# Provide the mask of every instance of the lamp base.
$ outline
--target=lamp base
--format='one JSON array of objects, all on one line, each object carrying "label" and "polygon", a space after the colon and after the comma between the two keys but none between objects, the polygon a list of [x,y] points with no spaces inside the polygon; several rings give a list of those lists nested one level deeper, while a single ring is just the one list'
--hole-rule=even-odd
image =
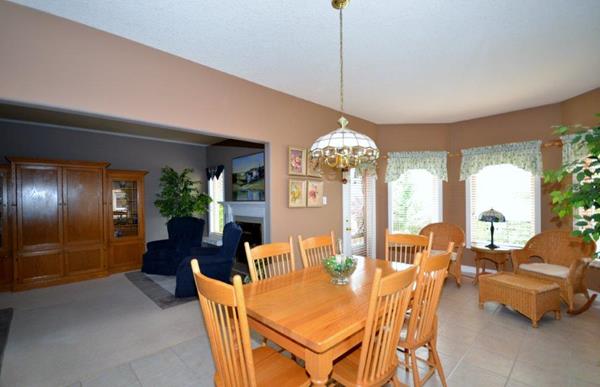
[{"label": "lamp base", "polygon": [[493,250],[500,247],[501,246],[496,245],[492,243],[489,244],[484,247],[490,248],[488,249]]}]

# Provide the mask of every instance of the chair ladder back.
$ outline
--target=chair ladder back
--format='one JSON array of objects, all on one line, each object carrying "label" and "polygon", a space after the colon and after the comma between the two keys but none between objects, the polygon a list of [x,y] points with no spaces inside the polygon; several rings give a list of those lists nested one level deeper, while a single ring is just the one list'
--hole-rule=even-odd
[{"label": "chair ladder back", "polygon": [[295,270],[295,260],[292,241],[292,237],[290,237],[289,242],[266,244],[250,248],[248,242],[244,243],[251,278],[253,282],[259,281],[289,273]]},{"label": "chair ladder back", "polygon": [[208,335],[216,371],[221,383],[226,386],[243,387],[256,387],[256,379],[249,333],[249,327],[246,312],[241,278],[236,275],[233,280],[233,286],[214,280],[203,275],[200,271],[197,260],[192,260],[192,269],[199,297],[199,301]]},{"label": "chair ladder back", "polygon": [[432,233],[436,236],[433,241],[432,248],[438,250],[445,250],[449,242],[454,242],[454,248],[457,249],[460,247],[465,245],[465,234],[461,227],[451,223],[441,222],[439,223],[433,223],[425,226],[418,234],[426,236]]},{"label": "chair ladder back", "polygon": [[393,262],[398,262],[410,264],[420,264],[414,260],[419,252],[420,253],[425,251],[429,252],[431,249],[433,238],[433,233],[429,233],[429,237],[421,235],[405,234],[390,234],[386,229],[385,244],[385,260]]},{"label": "chair ladder back", "polygon": [[437,310],[439,303],[451,256],[451,252],[454,244],[450,243],[446,253],[428,257],[422,261],[418,275],[416,288],[413,299],[412,308],[407,333],[407,341],[410,343],[418,343],[423,342],[430,338],[434,331]]},{"label": "chair ladder back", "polygon": [[391,274],[383,278],[381,268],[376,270],[371,292],[364,337],[362,343],[362,347],[357,377],[357,384],[362,385],[372,384],[381,378],[393,368],[397,366],[396,346],[398,342],[404,321],[404,317],[411,297],[412,288],[417,272],[416,266],[406,270]]},{"label": "chair ladder back", "polygon": [[305,268],[316,266],[320,265],[323,258],[326,258],[336,254],[335,245],[335,239],[333,231],[331,231],[330,235],[325,235],[302,239],[302,236],[298,236],[298,238],[303,266]]}]

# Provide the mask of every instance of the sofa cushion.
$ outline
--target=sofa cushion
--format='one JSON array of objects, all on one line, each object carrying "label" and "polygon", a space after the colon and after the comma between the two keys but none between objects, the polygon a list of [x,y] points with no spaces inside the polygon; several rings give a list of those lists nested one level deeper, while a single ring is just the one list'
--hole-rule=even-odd
[{"label": "sofa cushion", "polygon": [[542,263],[524,263],[519,266],[520,271],[521,270],[544,275],[561,278],[567,278],[569,272],[569,268],[564,266],[552,264]]},{"label": "sofa cushion", "polygon": [[[431,256],[439,255],[442,254],[446,253],[446,250],[438,250],[432,249],[431,252]],[[451,255],[451,261],[456,261],[457,257],[457,253],[456,252],[452,252]]]}]

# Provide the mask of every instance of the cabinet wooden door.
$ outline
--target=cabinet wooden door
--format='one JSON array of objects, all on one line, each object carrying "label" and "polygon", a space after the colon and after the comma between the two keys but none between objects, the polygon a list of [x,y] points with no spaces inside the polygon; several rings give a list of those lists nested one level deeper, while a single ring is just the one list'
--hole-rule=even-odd
[{"label": "cabinet wooden door", "polygon": [[9,167],[1,165],[0,168],[0,290],[5,290],[10,288],[12,284],[13,272],[12,259],[10,249],[9,224],[8,218],[9,210],[8,200],[9,178]]},{"label": "cabinet wooden door", "polygon": [[112,272],[140,269],[145,246],[144,227],[144,179],[145,171],[128,171],[108,170],[107,175],[107,197],[108,209],[107,214],[109,239],[110,243],[109,248],[108,269]]},{"label": "cabinet wooden door", "polygon": [[63,167],[63,193],[64,251],[66,276],[104,270],[105,266],[105,252],[103,212],[103,200],[102,195],[104,174],[102,169],[79,167]]},{"label": "cabinet wooden door", "polygon": [[16,199],[18,203],[16,214],[16,239],[17,281],[23,283],[34,281],[53,279],[64,275],[64,269],[62,253],[63,234],[62,193],[62,171],[60,167],[49,165],[39,165],[17,164],[14,169],[16,176]]}]

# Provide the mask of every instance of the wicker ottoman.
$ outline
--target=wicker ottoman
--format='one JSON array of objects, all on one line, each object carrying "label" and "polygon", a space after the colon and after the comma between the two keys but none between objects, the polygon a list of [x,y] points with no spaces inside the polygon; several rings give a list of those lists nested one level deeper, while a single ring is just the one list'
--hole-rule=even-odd
[{"label": "wicker ottoman", "polygon": [[526,276],[510,273],[500,273],[481,276],[479,279],[480,283],[479,288],[479,306],[483,309],[483,303],[487,301],[493,301],[501,303],[514,309],[531,319],[533,327],[537,327],[540,319],[546,312],[553,311],[557,320],[561,318],[560,311],[560,286],[552,282]]}]

